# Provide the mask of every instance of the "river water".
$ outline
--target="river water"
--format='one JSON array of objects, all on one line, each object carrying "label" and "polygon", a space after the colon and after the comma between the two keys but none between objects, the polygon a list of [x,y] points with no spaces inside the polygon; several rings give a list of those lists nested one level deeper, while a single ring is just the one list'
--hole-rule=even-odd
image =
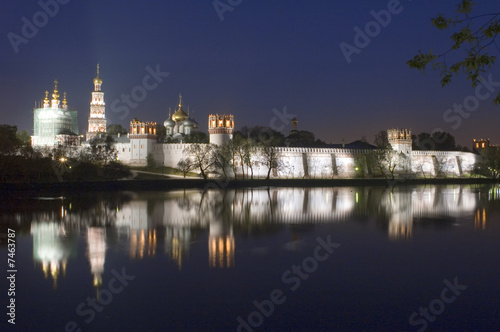
[{"label": "river water", "polygon": [[[162,192],[118,192],[78,194],[61,197],[29,197],[5,199],[1,206],[2,244],[0,251],[4,273],[9,277],[7,235],[10,228],[15,234],[15,294],[8,292],[12,278],[2,284],[2,330],[39,331],[220,331],[500,331],[500,187],[487,185],[446,186],[372,187],[297,188],[267,188],[228,190],[193,190]],[[10,301],[15,300],[15,325],[7,323]]]}]

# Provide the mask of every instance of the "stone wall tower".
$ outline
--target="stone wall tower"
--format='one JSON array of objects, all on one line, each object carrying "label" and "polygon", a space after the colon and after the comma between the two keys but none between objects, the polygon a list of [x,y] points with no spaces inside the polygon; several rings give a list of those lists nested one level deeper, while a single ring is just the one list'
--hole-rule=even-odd
[{"label": "stone wall tower", "polygon": [[412,133],[411,129],[388,129],[387,132],[389,142],[393,149],[398,152],[401,152],[407,155],[411,155],[412,149]]},{"label": "stone wall tower", "polygon": [[131,163],[138,165],[146,165],[147,155],[150,153],[154,153],[154,149],[156,144],[157,138],[157,132],[156,130],[157,126],[156,122],[144,122],[133,120],[130,123],[130,134],[129,132],[131,155]]},{"label": "stone wall tower", "polygon": [[100,133],[105,133],[106,131],[105,105],[104,100],[104,94],[101,90],[102,81],[99,76],[99,64],[97,64],[97,75],[94,79],[94,90],[92,93],[92,99],[90,105],[90,114],[88,122],[88,131],[86,135],[86,141],[90,140],[97,136]]},{"label": "stone wall tower", "polygon": [[230,141],[233,137],[234,125],[234,115],[219,115],[217,114],[213,115],[209,115],[208,124],[209,134],[210,136],[209,141],[211,144],[222,145],[226,142]]},{"label": "stone wall tower", "polygon": [[400,172],[407,173],[411,171],[412,159],[412,133],[411,129],[388,129],[387,132],[389,144],[391,145],[392,149],[396,151],[400,157],[397,168]]}]

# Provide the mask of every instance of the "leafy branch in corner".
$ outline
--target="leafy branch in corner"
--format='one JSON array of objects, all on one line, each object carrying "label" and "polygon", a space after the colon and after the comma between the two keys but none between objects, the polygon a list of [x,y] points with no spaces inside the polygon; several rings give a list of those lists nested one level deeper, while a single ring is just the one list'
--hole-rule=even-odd
[{"label": "leafy branch in corner", "polygon": [[[450,83],[453,76],[463,73],[467,75],[467,79],[471,81],[473,86],[477,86],[482,80],[481,74],[490,69],[494,64],[496,60],[496,56],[490,54],[493,47],[499,52],[498,47],[494,41],[500,32],[500,12],[476,15],[472,15],[475,4],[470,0],[463,0],[457,6],[455,18],[448,18],[441,14],[437,17],[432,19],[432,24],[440,30],[455,30],[450,37],[453,43],[451,47],[441,54],[434,54],[431,49],[427,54],[420,51],[416,54],[412,60],[406,61],[410,68],[415,68],[423,72],[428,65],[431,65],[433,70],[439,70],[441,78],[441,85],[444,86]],[[461,60],[451,64],[447,63],[446,58],[449,54],[460,49],[464,51],[466,55]],[[499,92],[494,100],[494,104],[500,104],[500,94]]]}]

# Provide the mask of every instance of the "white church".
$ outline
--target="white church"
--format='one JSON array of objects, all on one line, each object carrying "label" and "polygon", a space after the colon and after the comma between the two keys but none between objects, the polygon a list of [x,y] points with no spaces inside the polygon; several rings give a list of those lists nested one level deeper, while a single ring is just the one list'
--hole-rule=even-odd
[{"label": "white church", "polygon": [[[76,111],[68,110],[66,93],[61,104],[56,81],[52,100],[49,101],[47,91],[42,107],[34,108],[34,134],[31,141],[34,147],[54,147],[59,145],[86,146],[91,139],[106,134],[106,125],[104,93],[101,89],[102,81],[99,75],[99,64],[91,99],[86,139],[82,144],[78,134],[77,115]],[[276,147],[279,167],[273,170],[272,177],[277,178],[344,178],[360,176],[360,161],[366,163],[366,157],[371,150],[348,147],[331,148],[327,147]],[[473,153],[457,151],[412,151],[412,132],[408,129],[389,129],[388,138],[397,159],[397,173],[412,173],[417,176],[422,177],[441,175],[452,177],[469,176],[480,157]],[[157,165],[175,168],[181,159],[187,157],[186,151],[192,143],[175,143],[157,142],[156,122],[143,122],[131,120],[129,134],[114,136],[117,159],[124,164],[136,166],[145,166],[148,154],[152,155]],[[183,108],[181,94],[177,110],[164,121],[167,137],[182,141],[182,137],[198,131],[200,126]],[[233,139],[234,123],[234,115],[210,114],[208,120],[209,144],[221,145]],[[251,161],[253,177],[266,177],[268,170],[257,149]],[[297,120],[293,119],[291,124],[296,130]],[[240,171],[248,174],[248,169],[236,168]],[[240,160],[234,160],[235,163],[241,165]]]}]

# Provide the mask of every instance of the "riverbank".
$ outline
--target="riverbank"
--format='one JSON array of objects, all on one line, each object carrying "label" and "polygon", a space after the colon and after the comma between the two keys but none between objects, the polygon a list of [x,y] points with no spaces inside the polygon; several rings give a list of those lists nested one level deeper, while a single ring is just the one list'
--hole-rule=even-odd
[{"label": "riverbank", "polygon": [[381,186],[390,187],[395,186],[424,185],[428,184],[437,185],[491,184],[500,182],[499,180],[484,178],[444,178],[422,179],[322,179],[260,179],[214,180],[171,178],[167,179],[156,179],[105,181],[59,182],[31,183],[0,183],[0,195],[4,196],[10,193],[38,193],[42,192],[53,193],[69,193],[101,191],[158,191],[184,189],[209,189],[275,187],[328,187],[351,186]]}]

